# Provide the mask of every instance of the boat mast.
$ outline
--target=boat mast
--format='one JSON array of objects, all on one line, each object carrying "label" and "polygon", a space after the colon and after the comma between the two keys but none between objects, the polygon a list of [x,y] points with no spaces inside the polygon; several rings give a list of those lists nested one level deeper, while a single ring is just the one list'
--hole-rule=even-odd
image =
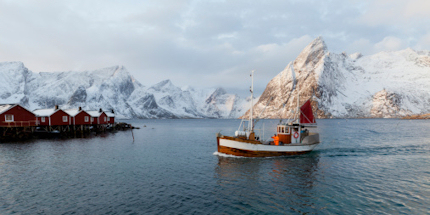
[{"label": "boat mast", "polygon": [[250,90],[251,94],[251,102],[250,117],[250,121],[249,126],[250,124],[249,131],[251,131],[252,133],[253,129],[253,76],[254,70],[252,70],[251,72],[251,76],[250,74],[252,81]]},{"label": "boat mast", "polygon": [[297,87],[297,121],[299,125],[300,123],[300,90],[298,85]]},{"label": "boat mast", "polygon": [[[300,101],[299,97],[300,95],[300,91],[298,87],[298,81],[297,81],[294,69],[294,61],[290,63],[290,67],[293,81],[293,85],[292,90],[290,93],[291,94],[295,89],[297,92],[297,110],[294,115],[295,117],[297,113],[297,123],[300,123],[300,105],[299,107]],[[287,102],[283,104],[285,105],[288,101],[287,99]],[[282,119],[281,120],[282,122]],[[294,119],[293,120],[294,122]]]}]

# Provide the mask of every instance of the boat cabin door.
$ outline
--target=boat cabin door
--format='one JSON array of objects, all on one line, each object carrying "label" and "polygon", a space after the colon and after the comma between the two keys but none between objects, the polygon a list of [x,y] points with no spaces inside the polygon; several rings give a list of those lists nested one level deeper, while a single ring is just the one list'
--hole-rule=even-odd
[{"label": "boat cabin door", "polygon": [[300,137],[301,135],[300,128],[298,125],[297,127],[293,127],[292,129],[291,138],[291,143],[300,143]]}]

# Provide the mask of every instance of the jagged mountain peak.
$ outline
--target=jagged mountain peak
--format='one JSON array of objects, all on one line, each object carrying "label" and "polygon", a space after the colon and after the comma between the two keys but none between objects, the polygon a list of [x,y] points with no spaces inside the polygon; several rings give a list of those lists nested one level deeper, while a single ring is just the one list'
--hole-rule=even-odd
[{"label": "jagged mountain peak", "polygon": [[150,87],[150,89],[152,89],[158,91],[163,91],[178,88],[174,85],[173,84],[170,79],[165,79],[167,80],[164,80]]},{"label": "jagged mountain peak", "polygon": [[184,91],[188,91],[191,92],[196,90],[192,87],[188,85],[186,86],[181,87],[181,90]]},{"label": "jagged mountain peak", "polygon": [[317,38],[306,47],[293,62],[297,83],[296,91],[290,93],[292,88],[291,63],[281,72],[271,80],[254,108],[255,112],[262,111],[269,99],[273,98],[263,117],[273,118],[290,117],[292,112],[297,106],[297,92],[300,91],[300,98],[301,104],[308,99],[312,99],[312,105],[319,118],[332,117],[400,117],[409,114],[417,114],[430,112],[430,73],[430,56],[428,51],[416,51],[410,48],[398,51],[387,51],[365,56],[358,53],[349,56],[345,53],[338,54],[329,52],[325,44],[321,38]]},{"label": "jagged mountain peak", "polygon": [[295,60],[293,65],[298,67],[298,68],[302,67],[303,68],[310,66],[312,67],[316,65],[325,55],[328,51],[327,47],[322,37],[321,36],[315,39],[305,47]]},{"label": "jagged mountain peak", "polygon": [[9,69],[9,70],[12,69],[22,69],[27,68],[24,65],[24,63],[19,61],[10,61],[8,62],[0,62],[0,67],[2,72],[3,71]]},{"label": "jagged mountain peak", "polygon": [[91,71],[87,71],[79,72],[77,73],[84,73],[89,76],[95,77],[103,79],[108,79],[113,77],[117,78],[124,77],[130,77],[131,75],[128,71],[124,66],[116,65],[118,66],[113,66],[95,70]]},{"label": "jagged mountain peak", "polygon": [[218,96],[222,95],[227,94],[226,90],[224,88],[220,87],[218,87],[214,92],[212,95]]},{"label": "jagged mountain peak", "polygon": [[359,52],[355,52],[357,53],[350,54],[349,56],[352,60],[356,60],[364,56]]},{"label": "jagged mountain peak", "polygon": [[223,95],[227,94],[227,92],[222,88],[220,87],[218,88],[207,98],[205,102],[208,104],[212,102],[216,102],[217,98]]}]

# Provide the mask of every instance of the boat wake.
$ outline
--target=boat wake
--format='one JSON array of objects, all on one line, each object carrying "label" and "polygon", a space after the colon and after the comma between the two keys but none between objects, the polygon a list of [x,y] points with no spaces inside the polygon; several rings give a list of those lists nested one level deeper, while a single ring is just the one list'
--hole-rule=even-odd
[{"label": "boat wake", "polygon": [[222,157],[226,157],[237,158],[245,158],[247,157],[241,156],[237,156],[223,153],[216,151],[212,154],[214,155]]}]

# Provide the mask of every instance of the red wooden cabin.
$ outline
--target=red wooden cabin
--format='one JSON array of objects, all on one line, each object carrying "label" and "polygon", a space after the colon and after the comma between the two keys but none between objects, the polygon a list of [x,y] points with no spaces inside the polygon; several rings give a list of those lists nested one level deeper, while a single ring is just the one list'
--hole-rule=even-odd
[{"label": "red wooden cabin", "polygon": [[91,123],[91,115],[89,114],[80,107],[78,108],[80,109],[69,109],[64,111],[69,114],[71,117],[71,124],[74,125],[90,125]]},{"label": "red wooden cabin", "polygon": [[102,112],[99,118],[99,124],[108,124],[108,120],[107,119],[108,117],[105,112]]},{"label": "red wooden cabin", "polygon": [[33,112],[36,116],[38,125],[54,126],[55,125],[71,125],[71,117],[69,114],[55,106],[55,108],[49,109],[42,109],[34,110]]},{"label": "red wooden cabin", "polygon": [[107,118],[107,123],[110,124],[114,124],[115,122],[115,117],[114,110],[111,110],[111,112],[106,112]]},{"label": "red wooden cabin", "polygon": [[36,124],[36,118],[35,114],[18,104],[0,104],[0,127],[14,127],[35,126]]},{"label": "red wooden cabin", "polygon": [[87,111],[87,112],[91,117],[91,124],[95,125],[102,124],[108,124],[107,117],[106,113],[103,112],[101,108],[99,111]]}]

